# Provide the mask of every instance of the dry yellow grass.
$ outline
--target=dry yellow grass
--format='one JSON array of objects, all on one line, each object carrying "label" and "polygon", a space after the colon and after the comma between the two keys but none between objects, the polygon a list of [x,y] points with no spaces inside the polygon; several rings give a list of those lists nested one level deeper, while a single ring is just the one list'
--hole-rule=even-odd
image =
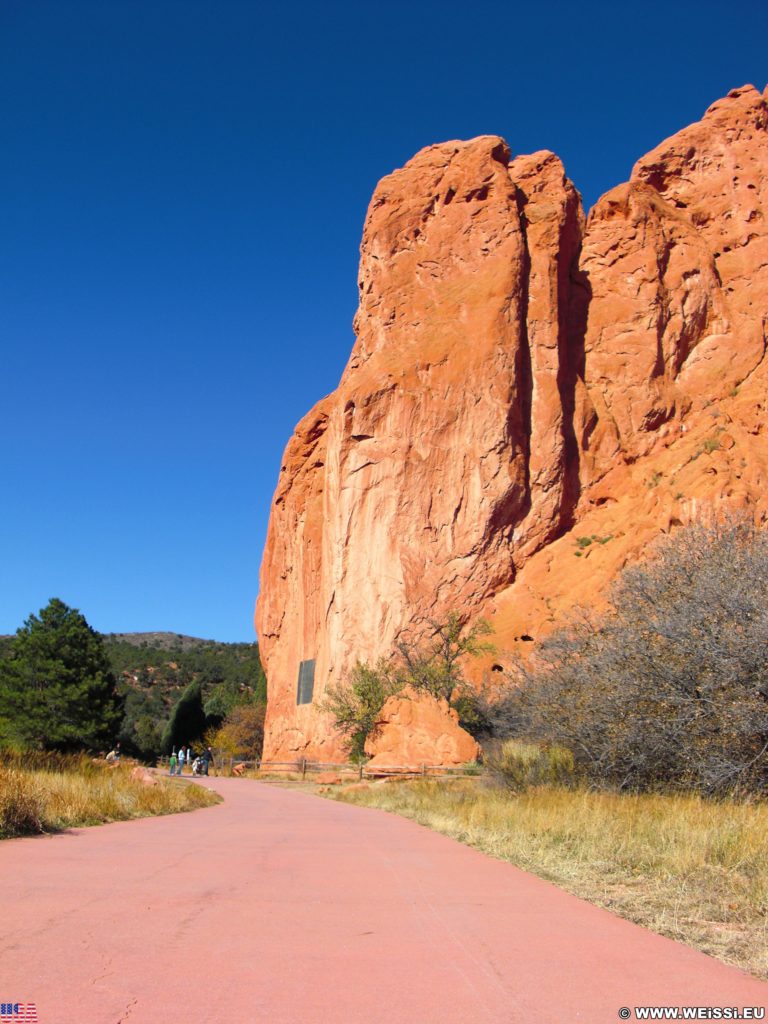
[{"label": "dry yellow grass", "polygon": [[72,759],[54,768],[34,767],[27,770],[18,763],[0,764],[0,838],[5,838],[146,816],[174,813],[216,804],[220,798],[210,791],[194,785],[163,779],[155,786],[149,786],[131,777],[128,767],[100,768],[84,760]]},{"label": "dry yellow grass", "polygon": [[479,780],[449,782],[416,781],[384,784],[345,792],[343,787],[330,794],[337,799],[396,812],[549,880],[568,891],[657,932],[686,943],[763,978],[768,978],[768,951],[766,919],[768,908],[768,805],[708,800],[693,796],[625,795],[541,787],[515,796]]}]

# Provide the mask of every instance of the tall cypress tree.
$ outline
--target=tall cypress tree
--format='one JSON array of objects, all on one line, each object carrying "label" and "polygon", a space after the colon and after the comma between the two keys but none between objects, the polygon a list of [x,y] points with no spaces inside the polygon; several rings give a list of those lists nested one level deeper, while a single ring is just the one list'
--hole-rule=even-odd
[{"label": "tall cypress tree", "polygon": [[11,643],[8,658],[0,661],[0,739],[13,745],[68,751],[97,748],[111,745],[119,727],[122,711],[122,702],[116,691],[116,683],[101,637],[90,627],[82,614],[54,597],[39,615],[30,615]]},{"label": "tall cypress tree", "polygon": [[164,753],[170,753],[173,748],[192,742],[198,742],[202,737],[207,724],[206,714],[203,707],[201,683],[193,681],[186,687],[174,708],[163,733],[161,747]]}]

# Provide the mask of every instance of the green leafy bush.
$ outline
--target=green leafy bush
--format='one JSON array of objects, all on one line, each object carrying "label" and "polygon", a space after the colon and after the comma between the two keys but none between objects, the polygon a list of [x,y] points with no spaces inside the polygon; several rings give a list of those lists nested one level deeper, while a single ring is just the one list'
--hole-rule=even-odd
[{"label": "green leafy bush", "polygon": [[444,698],[450,702],[457,690],[465,686],[462,670],[463,661],[467,658],[474,658],[495,651],[493,644],[484,639],[492,633],[492,626],[484,619],[478,619],[468,629],[457,612],[450,612],[444,620],[429,620],[422,626],[414,628],[411,633],[397,641],[394,658],[396,670],[402,681],[402,685],[425,691],[437,698]]},{"label": "green leafy bush", "polygon": [[461,725],[475,736],[490,732],[492,718],[488,701],[483,692],[477,692],[463,679],[462,660],[493,652],[493,645],[483,639],[491,633],[490,625],[481,618],[468,628],[457,613],[451,612],[444,621],[428,620],[397,641],[391,657],[381,659],[374,667],[358,661],[347,680],[340,684],[331,684],[319,708],[332,716],[337,730],[348,738],[350,756],[354,759],[363,759],[366,739],[374,733],[379,713],[388,698],[409,688],[426,692],[438,699],[445,699],[458,711]]},{"label": "green leafy bush", "polygon": [[382,659],[373,667],[359,661],[352,670],[346,683],[329,686],[319,708],[332,716],[337,730],[347,737],[350,753],[353,760],[363,759],[366,739],[374,732],[379,714],[387,699],[401,690],[403,685],[398,673],[393,672],[391,664]]}]

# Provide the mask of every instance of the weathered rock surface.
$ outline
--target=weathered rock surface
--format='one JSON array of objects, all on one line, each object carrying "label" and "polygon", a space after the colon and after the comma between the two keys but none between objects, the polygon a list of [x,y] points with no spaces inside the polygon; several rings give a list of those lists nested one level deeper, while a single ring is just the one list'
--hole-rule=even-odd
[{"label": "weathered rock surface", "polygon": [[[301,421],[284,455],[262,568],[256,624],[269,681],[265,758],[340,757],[341,743],[315,705],[329,681],[341,679],[356,659],[374,660],[418,620],[454,609],[492,617],[500,646],[511,647],[552,628],[574,603],[598,603],[608,581],[629,561],[641,557],[651,539],[695,514],[703,503],[729,502],[764,510],[768,450],[763,433],[768,282],[768,106],[757,90],[745,86],[709,108],[702,121],[681,131],[638,162],[629,182],[604,195],[584,222],[579,196],[553,153],[511,157],[504,141],[492,136],[428,147],[378,185],[369,209],[362,242],[355,346],[339,387]],[[296,706],[298,664],[315,660],[314,700]],[[582,550],[576,538],[597,538]]]},{"label": "weathered rock surface", "polygon": [[765,220],[768,209],[768,175],[766,171],[766,137],[768,133],[768,88],[763,96],[751,86],[744,86],[713,104],[700,122],[685,129],[642,158],[633,169],[631,180],[650,184],[666,202],[683,213],[709,248],[726,298],[731,330],[739,335],[739,346],[728,354],[749,366],[763,357],[765,342],[765,323],[768,312],[768,231]]},{"label": "weathered rock surface", "polygon": [[409,689],[401,695],[390,697],[382,709],[373,732],[366,742],[365,751],[371,758],[366,767],[370,770],[398,767],[416,772],[423,766],[458,766],[476,760],[480,753],[479,744],[459,725],[458,716],[445,699],[437,699],[424,692],[415,692]]},{"label": "weathered rock surface", "polygon": [[147,786],[154,786],[158,784],[157,779],[145,768],[141,766],[134,766],[131,770],[131,778]]},{"label": "weathered rock surface", "polygon": [[314,783],[328,786],[340,784],[343,780],[340,774],[331,771],[318,773],[311,779]]}]

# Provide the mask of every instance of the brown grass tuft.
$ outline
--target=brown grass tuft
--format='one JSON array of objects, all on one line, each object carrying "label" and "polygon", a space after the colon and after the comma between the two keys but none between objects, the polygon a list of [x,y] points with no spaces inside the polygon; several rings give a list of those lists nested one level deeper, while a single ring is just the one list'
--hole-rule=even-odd
[{"label": "brown grass tuft", "polygon": [[212,805],[221,801],[217,795],[196,785],[161,778],[157,786],[148,786],[131,776],[128,766],[110,768],[96,765],[86,758],[57,759],[33,758],[31,768],[20,767],[21,759],[13,758],[0,763],[0,839],[147,816],[174,813]]}]

